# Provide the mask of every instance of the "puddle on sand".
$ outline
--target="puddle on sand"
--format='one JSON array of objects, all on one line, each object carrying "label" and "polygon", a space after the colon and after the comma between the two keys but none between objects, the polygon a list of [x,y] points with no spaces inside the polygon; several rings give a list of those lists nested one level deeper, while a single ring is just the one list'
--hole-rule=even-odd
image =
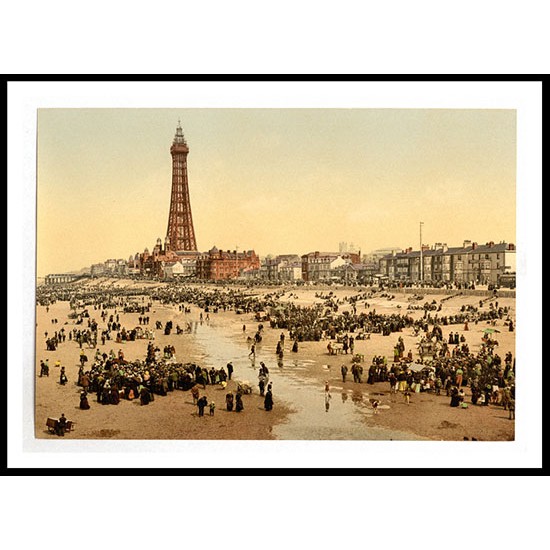
[{"label": "puddle on sand", "polygon": [[215,322],[207,323],[194,323],[192,334],[205,353],[205,366],[219,368],[231,361],[234,367],[233,379],[248,380],[257,392],[258,368],[262,360],[269,369],[269,376],[272,383],[275,407],[279,398],[295,411],[288,416],[288,421],[273,427],[273,434],[277,439],[286,440],[416,440],[420,438],[408,433],[368,426],[364,418],[372,415],[372,410],[368,404],[368,393],[355,390],[343,393],[341,388],[331,388],[328,411],[326,411],[324,385],[300,378],[299,373],[314,365],[315,361],[310,359],[302,360],[293,358],[284,362],[282,368],[278,367],[274,355],[269,348],[257,347],[255,361],[248,357],[249,350],[245,340],[240,343],[225,335]]}]

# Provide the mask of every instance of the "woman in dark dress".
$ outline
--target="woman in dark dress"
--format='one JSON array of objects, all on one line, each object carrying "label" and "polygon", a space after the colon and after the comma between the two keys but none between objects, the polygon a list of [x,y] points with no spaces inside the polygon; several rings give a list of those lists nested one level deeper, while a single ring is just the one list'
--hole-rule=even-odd
[{"label": "woman in dark dress", "polygon": [[243,402],[242,401],[242,397],[240,393],[238,392],[236,395],[236,406],[235,408],[236,412],[239,412],[243,410],[244,408]]},{"label": "woman in dark dress", "polygon": [[118,389],[116,387],[112,387],[110,391],[110,395],[109,400],[111,404],[118,405],[120,401],[120,397]]},{"label": "woman in dark dress", "polygon": [[202,397],[198,399],[197,404],[198,406],[199,416],[204,416],[204,410],[208,403],[206,396],[202,396]]},{"label": "woman in dark dress", "polygon": [[265,395],[264,402],[264,407],[266,411],[271,411],[273,407],[273,398],[271,390],[268,390]]},{"label": "woman in dark dress", "polygon": [[457,407],[459,406],[461,402],[461,398],[459,394],[459,391],[457,387],[453,387],[451,390],[451,399],[450,406],[453,407]]},{"label": "woman in dark dress", "polygon": [[151,399],[151,395],[149,391],[146,387],[142,387],[140,391],[140,401],[141,405],[147,405],[150,403]]},{"label": "woman in dark dress", "polygon": [[234,401],[234,397],[232,392],[229,392],[226,396],[226,405],[227,411],[230,411],[230,413],[233,409]]},{"label": "woman in dark dress", "polygon": [[369,366],[367,383],[372,385],[373,384],[375,383],[375,375],[376,365],[374,364],[372,364]]},{"label": "woman in dark dress", "polygon": [[110,404],[110,389],[107,387],[103,387],[100,394],[100,403],[104,405]]},{"label": "woman in dark dress", "polygon": [[80,397],[80,409],[85,410],[91,409],[87,398],[87,393],[84,391],[82,391]]}]

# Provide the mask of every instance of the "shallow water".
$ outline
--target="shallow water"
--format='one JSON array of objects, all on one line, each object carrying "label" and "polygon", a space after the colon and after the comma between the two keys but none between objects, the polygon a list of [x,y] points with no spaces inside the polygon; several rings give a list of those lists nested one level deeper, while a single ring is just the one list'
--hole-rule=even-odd
[{"label": "shallow water", "polygon": [[258,369],[262,360],[269,369],[269,379],[272,384],[275,408],[279,399],[292,409],[287,421],[273,427],[273,434],[277,439],[286,440],[419,440],[416,435],[376,427],[368,424],[372,414],[367,392],[360,390],[347,391],[340,387],[331,386],[328,412],[326,409],[324,385],[305,378],[301,374],[316,364],[315,360],[307,359],[284,359],[282,367],[278,367],[275,358],[275,347],[257,345],[257,353],[254,361],[248,357],[249,349],[242,333],[227,334],[213,321],[193,324],[193,335],[199,345],[204,351],[204,366],[219,368],[231,361],[234,367],[233,380],[249,381],[257,394]]}]

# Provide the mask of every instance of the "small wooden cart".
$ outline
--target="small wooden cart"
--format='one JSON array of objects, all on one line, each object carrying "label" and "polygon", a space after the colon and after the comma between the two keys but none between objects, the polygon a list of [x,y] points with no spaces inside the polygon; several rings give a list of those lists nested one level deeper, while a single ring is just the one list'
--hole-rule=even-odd
[{"label": "small wooden cart", "polygon": [[[58,423],[58,420],[54,418],[49,417],[47,420],[46,425],[50,433],[55,434]],[[75,423],[73,421],[67,420],[65,427],[65,432],[69,432],[74,430]]]}]

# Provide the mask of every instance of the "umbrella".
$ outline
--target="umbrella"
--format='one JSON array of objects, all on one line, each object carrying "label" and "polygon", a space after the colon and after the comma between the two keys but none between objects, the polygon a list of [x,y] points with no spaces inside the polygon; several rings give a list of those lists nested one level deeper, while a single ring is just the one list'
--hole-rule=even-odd
[{"label": "umbrella", "polygon": [[486,328],[485,330],[484,328],[484,333],[493,333],[495,332],[500,333],[500,331],[496,329],[490,328]]}]

